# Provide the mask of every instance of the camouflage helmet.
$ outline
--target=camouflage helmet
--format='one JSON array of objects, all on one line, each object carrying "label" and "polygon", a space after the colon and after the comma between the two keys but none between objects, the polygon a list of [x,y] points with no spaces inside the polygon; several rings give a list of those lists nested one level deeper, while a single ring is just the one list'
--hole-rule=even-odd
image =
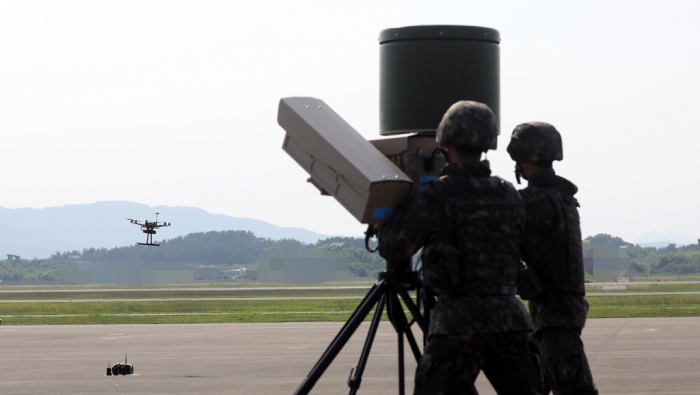
[{"label": "camouflage helmet", "polygon": [[497,145],[498,128],[495,115],[487,105],[478,102],[470,101],[460,101],[453,104],[444,115],[436,131],[436,140],[439,145],[451,145],[462,146],[481,149],[496,149]]},{"label": "camouflage helmet", "polygon": [[513,132],[507,150],[513,160],[518,163],[527,162],[550,162],[555,160],[559,161],[563,159],[563,151],[562,140],[560,134],[552,125],[542,122],[529,122],[518,125]]}]

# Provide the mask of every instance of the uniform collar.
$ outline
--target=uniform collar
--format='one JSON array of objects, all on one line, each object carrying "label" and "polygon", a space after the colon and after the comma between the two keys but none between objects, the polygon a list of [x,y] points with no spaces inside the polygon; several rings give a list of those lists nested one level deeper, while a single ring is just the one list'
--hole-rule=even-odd
[{"label": "uniform collar", "polygon": [[490,166],[488,160],[482,160],[484,161],[462,162],[457,162],[449,163],[441,169],[441,176],[447,175],[448,176],[484,177],[488,177],[491,173]]},{"label": "uniform collar", "polygon": [[537,172],[531,176],[528,180],[528,185],[533,186],[538,186],[553,185],[553,181],[557,177],[553,168],[546,168]]},{"label": "uniform collar", "polygon": [[564,178],[557,176],[552,168],[546,168],[532,175],[528,181],[528,186],[544,187],[549,186],[555,187],[571,195],[576,194],[578,190],[577,186]]}]

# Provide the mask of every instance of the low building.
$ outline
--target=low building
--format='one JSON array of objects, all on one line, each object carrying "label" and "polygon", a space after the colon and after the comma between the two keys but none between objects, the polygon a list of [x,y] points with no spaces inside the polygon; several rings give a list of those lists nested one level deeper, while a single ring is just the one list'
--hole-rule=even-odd
[{"label": "low building", "polygon": [[204,270],[184,264],[167,262],[151,261],[102,261],[98,262],[71,262],[54,271],[54,274],[62,280],[77,283],[102,284],[172,284],[187,283],[206,276]]},{"label": "low building", "polygon": [[237,276],[241,276],[245,275],[246,271],[246,268],[241,268],[239,269],[233,269],[229,271],[229,274],[231,278],[236,278]]},{"label": "low building", "polygon": [[604,281],[612,281],[624,276],[630,270],[631,259],[624,249],[614,245],[589,245],[584,247],[584,267],[586,271],[597,280]]},{"label": "low building", "polygon": [[264,257],[259,258],[258,262],[251,265],[246,272],[248,277],[260,281],[276,283],[316,283],[343,280],[350,277],[349,264],[349,259],[338,253],[323,249],[299,248],[301,249],[289,249],[276,252]]},{"label": "low building", "polygon": [[201,270],[203,274],[203,276],[197,279],[202,278],[206,279],[211,280],[215,279],[216,275],[217,267],[215,266],[205,266],[201,265],[203,266],[195,266],[195,268]]}]

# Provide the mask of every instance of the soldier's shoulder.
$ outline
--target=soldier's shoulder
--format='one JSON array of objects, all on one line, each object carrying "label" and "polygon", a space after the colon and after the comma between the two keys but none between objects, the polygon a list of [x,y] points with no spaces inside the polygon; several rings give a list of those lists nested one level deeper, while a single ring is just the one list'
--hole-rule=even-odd
[{"label": "soldier's shoulder", "polygon": [[444,181],[439,178],[437,178],[425,182],[414,188],[414,193],[419,194],[431,194],[435,193],[440,188]]},{"label": "soldier's shoulder", "polygon": [[519,190],[518,192],[525,202],[526,204],[542,200],[548,200],[549,198],[546,189],[548,187],[538,186],[533,186],[531,185]]},{"label": "soldier's shoulder", "polygon": [[499,199],[510,204],[516,205],[522,207],[524,206],[524,201],[523,199],[516,189],[513,184],[497,176],[490,176],[489,180],[494,188],[497,192]]},{"label": "soldier's shoulder", "polygon": [[490,177],[489,178],[490,182],[497,186],[506,192],[506,193],[520,196],[517,190],[514,185],[510,182],[498,176],[492,176]]},{"label": "soldier's shoulder", "polygon": [[574,183],[567,179],[556,175],[555,187],[565,193],[572,196],[578,192],[578,187]]},{"label": "soldier's shoulder", "polygon": [[488,177],[494,182],[496,182],[503,186],[503,187],[515,190],[515,188],[512,183],[496,175]]},{"label": "soldier's shoulder", "polygon": [[417,200],[423,202],[434,202],[439,199],[441,193],[439,192],[442,187],[440,180],[436,179],[424,183],[415,188],[409,197],[409,200]]}]

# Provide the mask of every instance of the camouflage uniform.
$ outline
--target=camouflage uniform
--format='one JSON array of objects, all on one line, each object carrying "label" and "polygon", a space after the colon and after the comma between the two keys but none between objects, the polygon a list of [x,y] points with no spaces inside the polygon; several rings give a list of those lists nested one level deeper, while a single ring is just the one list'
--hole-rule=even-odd
[{"label": "camouflage uniform", "polygon": [[[431,316],[428,342],[416,372],[415,394],[439,394],[476,393],[473,383],[481,369],[499,394],[541,394],[543,385],[541,373],[530,337],[532,326],[527,310],[515,295],[519,259],[520,235],[524,212],[523,201],[511,184],[497,177],[491,177],[488,161],[450,163],[444,167],[438,180],[424,184],[415,190],[402,208],[388,224],[382,226],[379,238],[379,254],[389,261],[399,261],[410,257],[424,246],[424,265],[426,281],[439,297]],[[444,259],[433,259],[441,254]]]},{"label": "camouflage uniform", "polygon": [[[556,395],[583,394],[597,394],[580,336],[585,323],[588,307],[585,299],[584,274],[579,216],[577,211],[578,203],[574,196],[578,190],[575,185],[562,177],[556,176],[553,169],[545,168],[532,175],[528,181],[528,187],[520,191],[525,203],[526,213],[523,240],[523,258],[539,280],[543,293],[528,302],[535,329],[533,337],[539,349],[544,374],[548,385]],[[530,146],[518,152],[517,142],[507,148],[514,160],[525,162],[543,162],[563,159],[560,136],[551,125],[538,123],[519,125],[513,134],[514,139],[529,140]],[[544,134],[532,137],[533,126],[541,132],[544,127]]]}]

